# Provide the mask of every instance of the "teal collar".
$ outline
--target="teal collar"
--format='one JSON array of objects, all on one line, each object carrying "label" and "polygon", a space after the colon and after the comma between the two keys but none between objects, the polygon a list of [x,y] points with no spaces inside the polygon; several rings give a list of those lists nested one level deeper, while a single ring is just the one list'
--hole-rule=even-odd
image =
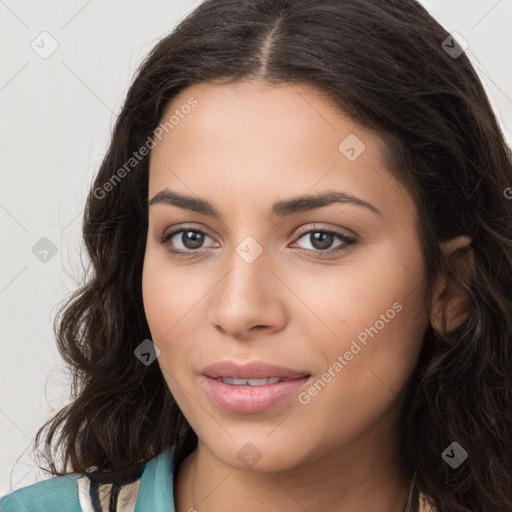
[{"label": "teal collar", "polygon": [[142,474],[134,512],[145,512],[149,510],[153,512],[175,512],[174,504],[173,485],[174,456],[172,451],[168,450],[163,452],[148,462]]}]

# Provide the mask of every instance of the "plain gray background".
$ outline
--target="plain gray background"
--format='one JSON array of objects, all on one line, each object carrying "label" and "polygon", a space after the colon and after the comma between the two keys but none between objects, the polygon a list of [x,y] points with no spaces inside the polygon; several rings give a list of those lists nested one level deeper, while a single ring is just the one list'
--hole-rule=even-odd
[{"label": "plain gray background", "polygon": [[[151,48],[200,2],[179,0],[115,1],[84,0],[41,2],[34,0],[0,0],[1,66],[0,74],[1,152],[0,220],[1,224],[0,307],[1,313],[0,402],[0,495],[49,477],[38,469],[31,456],[30,447],[36,431],[51,414],[68,402],[69,380],[55,345],[52,324],[57,305],[73,290],[82,271],[80,225],[87,190],[107,148],[112,127],[137,66]],[[423,0],[423,5],[451,32],[458,32],[470,45],[466,51],[479,73],[509,143],[512,139],[512,94],[511,49],[512,0]],[[41,254],[41,250],[52,246],[57,253]]]}]

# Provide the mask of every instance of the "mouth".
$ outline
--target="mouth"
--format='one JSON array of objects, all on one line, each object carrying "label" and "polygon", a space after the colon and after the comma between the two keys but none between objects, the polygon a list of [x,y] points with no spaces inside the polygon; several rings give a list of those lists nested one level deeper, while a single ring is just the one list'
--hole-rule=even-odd
[{"label": "mouth", "polygon": [[[224,411],[236,414],[248,414],[261,413],[285,404],[302,389],[307,386],[312,377],[306,376],[300,378],[284,380],[277,378],[263,379],[249,379],[211,378],[202,376],[202,386],[212,403]],[[239,382],[234,384],[233,380]],[[255,380],[257,384],[253,385]]]},{"label": "mouth", "polygon": [[282,382],[292,382],[292,381],[309,377],[309,374],[304,376],[293,379],[287,378],[274,377],[262,378],[254,379],[256,378],[245,378],[223,377],[218,377],[214,379],[228,385],[235,386],[249,386],[256,387],[276,384]]},{"label": "mouth", "polygon": [[219,408],[230,413],[240,414],[261,413],[285,403],[311,380],[311,373],[306,371],[292,369],[260,361],[252,361],[248,363],[241,363],[225,360],[206,367],[201,372],[202,386],[212,403]]},{"label": "mouth", "polygon": [[224,360],[208,366],[201,371],[201,374],[212,379],[225,379],[226,383],[237,385],[250,385],[255,386],[268,384],[271,382],[263,382],[264,380],[275,379],[287,381],[305,377],[311,375],[308,371],[296,370],[256,360],[244,363],[239,363],[234,361]]}]

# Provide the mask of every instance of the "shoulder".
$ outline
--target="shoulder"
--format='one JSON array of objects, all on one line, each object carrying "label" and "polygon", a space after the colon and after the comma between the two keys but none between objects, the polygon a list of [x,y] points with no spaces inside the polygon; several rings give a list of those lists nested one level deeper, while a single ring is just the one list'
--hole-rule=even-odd
[{"label": "shoulder", "polygon": [[0,512],[22,512],[59,510],[67,512],[81,512],[77,499],[77,480],[80,475],[76,474],[67,475],[54,477],[19,489],[7,495],[0,499]]},{"label": "shoulder", "polygon": [[[173,504],[172,487],[172,472],[173,458],[171,452],[165,451],[146,463],[138,465],[119,476],[115,477],[107,472],[96,477],[89,477],[75,473],[63,476],[54,477],[17,490],[0,499],[0,512],[53,512],[57,510],[61,512],[102,512],[106,511],[125,512],[139,512],[140,507],[139,503],[149,504],[161,499]],[[164,486],[156,485],[171,481],[171,485]]]}]

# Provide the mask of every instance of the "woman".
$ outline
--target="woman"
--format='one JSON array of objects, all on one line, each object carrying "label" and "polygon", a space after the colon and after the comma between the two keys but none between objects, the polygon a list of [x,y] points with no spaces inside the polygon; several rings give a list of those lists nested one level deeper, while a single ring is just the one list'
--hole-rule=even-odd
[{"label": "woman", "polygon": [[58,320],[57,339],[62,355],[75,371],[75,400],[47,423],[46,444],[63,448],[62,470],[49,449],[46,456],[53,478],[13,492],[0,503],[1,511],[40,510],[43,503],[51,510],[166,510],[210,512],[236,510],[377,510],[385,512],[512,511],[512,205],[505,192],[511,185],[510,161],[504,139],[477,75],[455,40],[415,1],[209,0],[202,4],[152,50],[134,80],[113,133],[112,142],[87,199],[83,236],[93,265],[90,278],[64,308]]}]

